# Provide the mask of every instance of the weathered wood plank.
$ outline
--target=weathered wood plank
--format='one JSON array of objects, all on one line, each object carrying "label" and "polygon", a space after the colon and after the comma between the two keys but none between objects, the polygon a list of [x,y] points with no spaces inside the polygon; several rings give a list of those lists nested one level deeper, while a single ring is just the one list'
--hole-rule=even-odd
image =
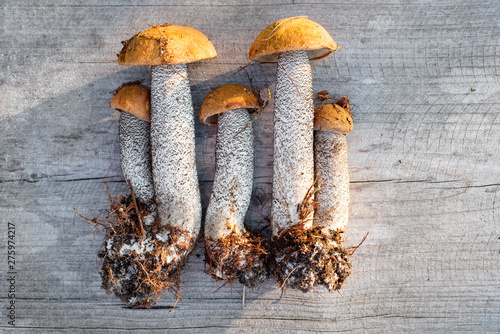
[{"label": "weathered wood plank", "polygon": [[[133,329],[146,333],[219,332],[458,332],[497,333],[500,329],[500,265],[499,261],[500,213],[499,190],[500,94],[499,66],[500,6],[497,1],[352,1],[345,3],[312,0],[248,1],[130,1],[32,1],[20,0],[0,3],[0,245],[8,245],[7,222],[16,223],[16,332],[59,333],[75,332],[118,333]],[[226,83],[249,84],[246,74],[238,68],[248,63],[247,49],[263,27],[280,18],[306,14],[330,31],[342,49],[326,59],[312,63],[315,92],[326,89],[340,97],[346,93],[357,106],[354,132],[348,136],[351,179],[351,217],[347,232],[348,243],[355,244],[369,231],[370,235],[354,257],[354,271],[343,291],[344,296],[327,294],[323,289],[307,294],[290,291],[282,297],[272,280],[256,291],[246,291],[243,308],[241,285],[221,287],[203,272],[203,244],[199,245],[182,276],[182,299],[173,312],[174,299],[167,295],[153,310],[128,310],[101,289],[96,254],[101,244],[100,235],[91,236],[92,228],[73,211],[73,207],[91,218],[109,205],[102,178],[107,175],[113,196],[127,191],[119,166],[117,117],[108,106],[111,91],[125,81],[150,80],[147,67],[118,67],[115,55],[121,47],[120,41],[153,24],[168,22],[193,26],[211,38],[220,56],[213,60],[189,65],[195,110],[209,91]],[[270,213],[272,170],[272,102],[255,123],[256,144],[255,184],[248,222],[254,230]],[[213,174],[216,129],[196,123],[197,159],[203,205],[207,205]],[[256,86],[268,84],[273,91],[276,64],[251,64],[246,68]],[[8,307],[7,252],[1,251],[0,307]],[[0,331],[11,332],[5,316],[0,321]]]}]

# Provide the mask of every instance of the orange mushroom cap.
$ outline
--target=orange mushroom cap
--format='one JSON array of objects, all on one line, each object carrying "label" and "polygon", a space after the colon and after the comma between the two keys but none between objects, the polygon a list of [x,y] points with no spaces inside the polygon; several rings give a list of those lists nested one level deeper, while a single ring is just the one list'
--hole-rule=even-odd
[{"label": "orange mushroom cap", "polygon": [[124,45],[118,57],[118,63],[121,65],[169,65],[189,63],[205,59],[210,59],[215,58],[217,54],[215,49],[211,42],[204,34],[193,28],[182,26],[164,24],[166,25],[156,25],[137,34],[124,43]]},{"label": "orange mushroom cap", "polygon": [[129,83],[131,84],[126,84],[119,88],[111,99],[110,104],[110,108],[127,112],[146,122],[150,122],[150,87],[136,83]]},{"label": "orange mushroom cap", "polygon": [[326,131],[333,132],[346,135],[353,130],[353,122],[351,113],[347,110],[337,104],[326,104],[315,108],[314,130]]},{"label": "orange mushroom cap", "polygon": [[311,60],[323,58],[339,48],[328,32],[319,24],[303,17],[292,17],[277,21],[270,25],[262,31],[251,46],[249,54],[249,58],[259,62],[276,62],[278,58],[278,54],[287,51],[307,50],[309,58]]},{"label": "orange mushroom cap", "polygon": [[239,108],[258,109],[260,108],[259,99],[249,87],[238,84],[229,84],[220,87],[208,94],[203,101],[199,113],[199,118],[201,123],[211,125],[217,125],[218,115],[226,111]]}]

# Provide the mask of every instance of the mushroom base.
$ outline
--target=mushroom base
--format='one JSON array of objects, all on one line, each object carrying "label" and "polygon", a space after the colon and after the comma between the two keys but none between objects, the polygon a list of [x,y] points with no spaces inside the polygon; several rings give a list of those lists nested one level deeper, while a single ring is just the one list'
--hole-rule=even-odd
[{"label": "mushroom base", "polygon": [[229,282],[237,280],[245,286],[254,287],[265,280],[269,274],[267,267],[268,253],[264,245],[264,239],[260,237],[252,235],[248,232],[242,234],[234,232],[223,238],[215,240],[211,239],[205,240],[205,263],[207,264],[205,272],[217,280],[223,280]]},{"label": "mushroom base", "polygon": [[[162,226],[157,221],[148,225],[143,225],[145,236],[136,228],[139,223],[132,197],[128,195],[117,198],[110,197],[111,203],[111,209],[105,218],[105,221],[98,224],[105,227],[106,235],[102,249],[97,255],[103,262],[99,272],[102,279],[102,287],[108,294],[113,293],[126,305],[135,308],[148,308],[158,302],[163,292],[172,292],[177,299],[179,299],[179,284],[182,268],[194,247],[196,240],[192,238],[191,234],[176,227]],[[150,215],[155,206],[150,206],[138,202],[139,216],[144,217]]]},{"label": "mushroom base", "polygon": [[343,240],[343,232],[330,230],[328,234],[324,233],[321,226],[316,226],[304,230],[304,224],[300,223],[283,230],[272,240],[271,252],[274,259],[273,264],[273,271],[282,289],[291,288],[307,292],[313,289],[314,285],[325,285],[331,293],[335,290],[340,290],[345,280],[349,276],[352,266],[348,257],[351,253],[349,249],[343,248],[341,244]]}]

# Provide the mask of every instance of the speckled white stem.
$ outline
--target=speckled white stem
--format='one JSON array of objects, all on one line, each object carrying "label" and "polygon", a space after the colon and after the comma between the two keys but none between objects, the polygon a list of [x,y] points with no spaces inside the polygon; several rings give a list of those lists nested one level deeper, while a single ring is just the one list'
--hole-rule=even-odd
[{"label": "speckled white stem", "polygon": [[226,112],[219,116],[216,146],[216,163],[215,176],[205,221],[205,238],[214,240],[226,237],[233,231],[245,234],[244,218],[250,202],[252,190],[253,178],[254,139],[252,122],[247,109],[235,109]]},{"label": "speckled white stem", "polygon": [[151,166],[150,124],[126,112],[121,112],[119,123],[119,131],[121,162],[121,168],[125,180],[130,180],[131,185],[138,200],[147,203],[153,198],[154,190]]},{"label": "speckled white stem", "polygon": [[195,151],[194,114],[186,64],[168,66],[152,66],[151,97],[151,128],[152,166],[156,200],[158,204],[158,214],[162,224],[180,228],[191,233],[194,238],[198,236],[201,226],[201,204],[196,166]]},{"label": "speckled white stem", "polygon": [[316,131],[314,147],[315,151],[315,165],[318,176],[318,184],[323,186],[316,194],[317,207],[314,225],[323,225],[325,234],[329,230],[344,230],[347,224],[349,212],[349,180],[347,140],[345,135],[324,131]]},{"label": "speckled white stem", "polygon": [[[274,162],[273,185],[272,222],[272,234],[276,235],[283,229],[291,226],[299,222],[299,215],[297,211],[297,205],[302,202],[307,192],[314,183],[313,123],[314,117],[312,77],[310,64],[306,51],[293,51],[280,54],[278,58],[274,114]],[[312,219],[308,225],[312,225]]]}]

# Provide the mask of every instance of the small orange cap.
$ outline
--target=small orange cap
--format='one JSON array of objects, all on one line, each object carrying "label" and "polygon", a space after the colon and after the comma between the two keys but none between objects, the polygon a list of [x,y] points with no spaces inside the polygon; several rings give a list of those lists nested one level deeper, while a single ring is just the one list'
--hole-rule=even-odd
[{"label": "small orange cap", "polygon": [[347,110],[337,104],[326,104],[315,108],[314,130],[326,131],[333,132],[346,135],[353,130],[353,122],[351,113]]},{"label": "small orange cap", "polygon": [[319,59],[327,56],[338,48],[335,42],[328,32],[320,25],[304,17],[292,17],[280,20],[270,25],[262,31],[251,46],[249,54],[249,58],[259,62],[276,62],[278,58],[278,54],[287,51],[308,50],[309,60]]},{"label": "small orange cap", "polygon": [[166,25],[156,25],[137,34],[123,44],[124,45],[118,57],[118,63],[121,65],[169,65],[189,63],[205,59],[210,59],[215,58],[217,54],[215,49],[211,42],[204,34],[193,28],[182,26],[164,24]]},{"label": "small orange cap", "polygon": [[127,112],[146,122],[150,122],[150,87],[136,83],[130,83],[122,86],[123,87],[118,88],[115,94],[111,99],[110,104],[110,108]]},{"label": "small orange cap", "polygon": [[227,84],[216,89],[206,96],[202,103],[199,113],[199,118],[201,123],[211,125],[216,125],[218,119],[217,115],[229,110],[240,108],[256,109],[260,109],[259,99],[250,88],[239,84]]}]

